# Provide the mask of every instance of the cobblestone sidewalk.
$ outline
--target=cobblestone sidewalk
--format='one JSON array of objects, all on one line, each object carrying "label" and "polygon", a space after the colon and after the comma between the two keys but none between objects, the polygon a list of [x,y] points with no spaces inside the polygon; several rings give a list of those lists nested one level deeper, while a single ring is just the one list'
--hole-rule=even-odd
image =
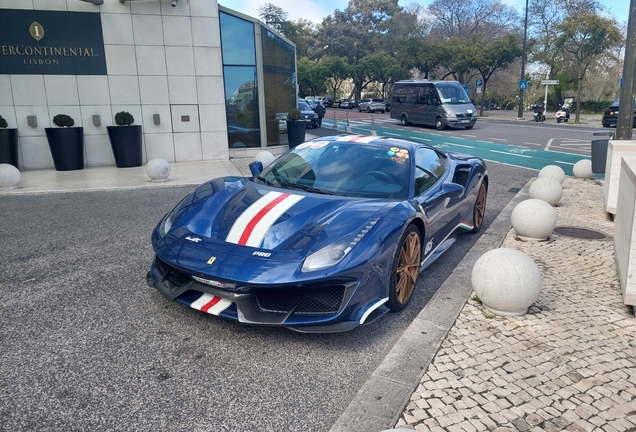
[{"label": "cobblestone sidewalk", "polygon": [[601,232],[608,237],[602,240],[585,240],[553,234],[545,242],[524,242],[517,239],[512,228],[501,247],[518,249],[532,258],[541,270],[543,281],[541,295],[526,315],[517,317],[492,316],[473,296],[467,303],[411,398],[395,427],[427,431],[636,431],[636,320],[632,308],[623,304],[614,257],[613,238],[614,224],[604,211],[602,187],[595,181],[566,178],[562,200],[556,208],[559,226],[585,228]]}]

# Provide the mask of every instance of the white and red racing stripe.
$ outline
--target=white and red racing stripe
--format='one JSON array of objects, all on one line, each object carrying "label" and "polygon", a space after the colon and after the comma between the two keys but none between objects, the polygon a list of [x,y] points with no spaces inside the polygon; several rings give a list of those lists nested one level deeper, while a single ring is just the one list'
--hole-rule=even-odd
[{"label": "white and red racing stripe", "polygon": [[232,301],[210,294],[204,293],[196,300],[190,304],[190,308],[191,307],[200,311],[218,316],[221,313],[231,305]]},{"label": "white and red racing stripe", "polygon": [[249,207],[237,218],[229,232],[226,241],[230,243],[255,247],[259,246],[270,228],[283,214],[299,201],[305,197],[287,193],[269,192],[255,202]]},{"label": "white and red racing stripe", "polygon": [[336,141],[355,142],[364,143],[368,143],[378,138],[377,136],[354,135],[353,135],[347,135],[336,138]]}]

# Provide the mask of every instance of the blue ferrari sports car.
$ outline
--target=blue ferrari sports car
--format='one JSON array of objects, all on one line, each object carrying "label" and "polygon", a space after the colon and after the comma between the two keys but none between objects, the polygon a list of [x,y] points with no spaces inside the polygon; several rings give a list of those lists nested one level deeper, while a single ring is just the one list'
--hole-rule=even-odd
[{"label": "blue ferrari sports car", "polygon": [[478,232],[483,224],[488,186],[487,170],[483,160],[466,154],[441,151],[423,143],[387,137],[349,135],[318,138],[301,144],[283,154],[265,168],[258,161],[249,165],[254,177],[228,177],[215,179],[201,185],[187,195],[162,219],[152,234],[152,244],[156,255],[146,280],[166,297],[201,311],[244,323],[281,326],[301,332],[339,332],[372,322],[389,311],[399,311],[406,307],[414,292],[419,273],[452,244],[459,232]]}]

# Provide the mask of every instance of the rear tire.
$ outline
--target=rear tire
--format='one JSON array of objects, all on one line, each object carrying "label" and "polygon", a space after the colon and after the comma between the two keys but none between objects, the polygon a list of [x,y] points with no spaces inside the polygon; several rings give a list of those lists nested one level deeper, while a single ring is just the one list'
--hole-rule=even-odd
[{"label": "rear tire", "polygon": [[415,225],[410,225],[405,232],[401,239],[393,261],[391,279],[389,289],[389,298],[387,305],[392,312],[399,312],[407,306],[415,289],[421,263],[421,241],[419,231]]},{"label": "rear tire", "polygon": [[411,123],[408,120],[407,116],[404,113],[401,117],[401,125],[403,126],[407,126]]}]

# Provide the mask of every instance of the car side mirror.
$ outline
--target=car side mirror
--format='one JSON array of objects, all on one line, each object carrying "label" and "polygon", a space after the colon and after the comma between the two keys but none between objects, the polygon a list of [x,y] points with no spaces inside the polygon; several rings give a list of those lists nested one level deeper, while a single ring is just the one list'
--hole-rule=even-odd
[{"label": "car side mirror", "polygon": [[263,169],[263,165],[261,161],[254,161],[248,165],[251,173],[253,177],[257,177],[262,173]]}]

